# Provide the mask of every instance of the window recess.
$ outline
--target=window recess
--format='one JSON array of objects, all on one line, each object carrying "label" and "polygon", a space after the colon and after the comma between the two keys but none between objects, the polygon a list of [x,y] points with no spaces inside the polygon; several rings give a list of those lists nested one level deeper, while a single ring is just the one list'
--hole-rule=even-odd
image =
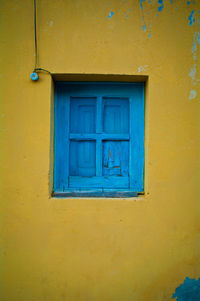
[{"label": "window recess", "polygon": [[137,196],[137,194],[143,192],[144,156],[144,83],[105,83],[101,82],[97,83],[79,82],[56,82],[55,107],[55,147],[54,170],[54,189],[53,194],[60,197],[64,196],[75,197],[122,197]]}]

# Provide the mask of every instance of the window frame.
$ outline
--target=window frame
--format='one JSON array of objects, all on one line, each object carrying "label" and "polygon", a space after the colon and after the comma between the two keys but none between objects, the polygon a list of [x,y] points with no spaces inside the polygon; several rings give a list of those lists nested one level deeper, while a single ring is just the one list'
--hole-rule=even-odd
[{"label": "window frame", "polygon": [[[129,197],[138,196],[138,194],[144,193],[144,105],[144,82],[131,83],[121,82],[56,82],[55,87],[54,125],[54,174],[53,195],[57,197]],[[129,169],[130,183],[129,188],[90,188],[92,189],[78,187],[74,188],[69,188],[69,143],[70,139],[69,135],[70,117],[70,97],[87,97],[102,98],[121,97],[129,99],[129,136],[130,134],[129,142],[130,146],[129,149],[130,153],[129,160]],[[63,158],[68,158],[67,160],[63,160]]]}]

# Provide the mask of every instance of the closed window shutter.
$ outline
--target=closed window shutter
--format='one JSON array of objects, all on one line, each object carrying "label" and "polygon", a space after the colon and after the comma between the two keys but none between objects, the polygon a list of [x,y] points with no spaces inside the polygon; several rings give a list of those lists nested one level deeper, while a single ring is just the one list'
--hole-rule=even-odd
[{"label": "closed window shutter", "polygon": [[144,84],[109,84],[101,83],[97,84],[71,83],[61,83],[56,85],[55,112],[55,154],[54,191],[80,190],[94,190],[119,189],[130,190],[139,192],[143,190],[144,148]]}]

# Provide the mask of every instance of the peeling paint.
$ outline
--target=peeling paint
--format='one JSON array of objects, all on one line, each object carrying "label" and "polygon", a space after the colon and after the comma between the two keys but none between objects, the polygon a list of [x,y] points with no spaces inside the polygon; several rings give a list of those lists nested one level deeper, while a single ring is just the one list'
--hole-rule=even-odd
[{"label": "peeling paint", "polygon": [[146,25],[143,25],[142,27],[143,31],[146,31],[147,29]]},{"label": "peeling paint", "polygon": [[[144,20],[144,15],[143,11],[144,7],[143,8],[143,3],[147,1],[148,0],[140,0],[140,7],[143,15],[142,18],[143,25],[142,26],[142,30],[146,32],[147,31],[149,32],[148,36],[148,40],[151,36],[151,31],[145,23]],[[162,12],[162,11],[164,7],[164,1],[162,0],[157,0],[158,7],[157,8],[157,9],[159,13]],[[149,0],[148,3],[151,4],[152,4],[152,0]],[[173,0],[170,0],[171,5],[172,4],[174,3]],[[160,15],[157,12],[156,16]]]},{"label": "peeling paint", "polygon": [[147,1],[145,0],[140,0],[140,6],[143,11],[143,2]]},{"label": "peeling paint", "polygon": [[111,13],[110,11],[108,16],[107,16],[109,20],[114,14],[115,13],[111,11]]},{"label": "peeling paint", "polygon": [[190,91],[189,100],[195,99],[193,98],[196,98],[197,94],[196,90],[192,90]]},{"label": "peeling paint", "polygon": [[178,298],[175,300],[180,301],[190,301],[188,300],[195,301],[199,301],[200,299],[200,278],[197,279],[197,280],[186,277],[184,281],[180,286],[176,288],[175,292],[172,296],[172,298]]},{"label": "peeling paint", "polygon": [[142,65],[138,67],[138,72],[146,71],[146,68],[149,66],[147,65]]},{"label": "peeling paint", "polygon": [[191,49],[193,56],[194,62],[197,58],[196,51],[197,51],[196,38],[196,33],[197,35],[196,31],[193,36],[192,49]]},{"label": "peeling paint", "polygon": [[129,18],[129,16],[125,11],[124,14],[126,17],[127,18]]},{"label": "peeling paint", "polygon": [[195,1],[187,1],[187,5],[194,4],[195,4]]},{"label": "peeling paint", "polygon": [[200,32],[197,32],[197,38],[196,39],[199,45],[200,45]]},{"label": "peeling paint", "polygon": [[50,27],[52,27],[54,23],[53,21],[50,21],[49,24]]},{"label": "peeling paint", "polygon": [[163,10],[164,6],[163,0],[158,0],[158,5],[159,3],[158,10],[160,12]]},{"label": "peeling paint", "polygon": [[195,79],[196,73],[196,64],[194,64],[194,65],[191,69],[189,73],[190,78],[191,76],[192,81],[196,80]]},{"label": "peeling paint", "polygon": [[193,10],[188,18],[189,24],[191,27],[195,22],[195,16],[194,18],[195,11]]}]

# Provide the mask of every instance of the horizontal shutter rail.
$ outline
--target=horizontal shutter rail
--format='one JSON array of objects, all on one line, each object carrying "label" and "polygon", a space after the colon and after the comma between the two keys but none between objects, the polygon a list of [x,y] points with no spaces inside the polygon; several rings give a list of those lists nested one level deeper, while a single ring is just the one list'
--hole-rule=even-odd
[{"label": "horizontal shutter rail", "polygon": [[124,188],[129,188],[129,177],[111,176],[104,176],[100,177],[100,176],[89,177],[73,176],[69,176],[69,188],[85,188],[89,189],[98,188],[110,188],[114,189],[119,188],[117,189]]},{"label": "horizontal shutter rail", "polygon": [[74,134],[74,133],[69,135],[70,140],[95,140],[101,138],[101,140],[121,140],[123,141],[131,139],[129,134]]}]

